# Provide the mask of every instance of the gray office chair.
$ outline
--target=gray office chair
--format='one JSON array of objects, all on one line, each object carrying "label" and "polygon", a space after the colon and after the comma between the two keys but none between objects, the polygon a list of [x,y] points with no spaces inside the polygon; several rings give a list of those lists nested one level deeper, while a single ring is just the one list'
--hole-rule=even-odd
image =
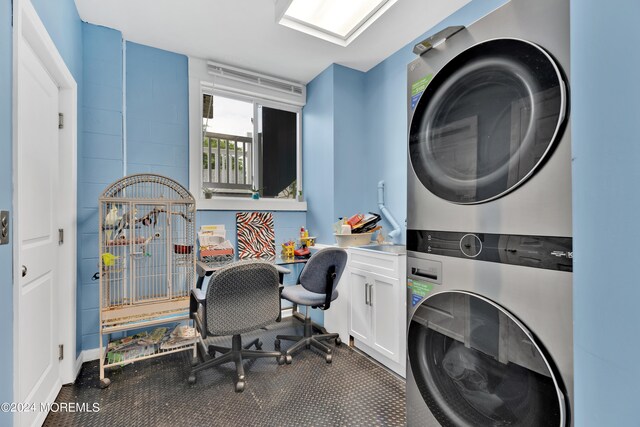
[{"label": "gray office chair", "polygon": [[[232,349],[209,344],[208,353],[212,358],[192,368],[188,381],[193,385],[196,381],[196,372],[230,362],[235,362],[237,378],[235,384],[235,392],[244,391],[245,383],[245,376],[242,359],[269,357],[274,357],[283,365],[285,358],[279,351],[261,351],[262,344],[258,338],[242,347],[241,334],[259,329],[280,320],[280,297],[278,272],[273,264],[262,261],[240,261],[226,266],[215,272],[210,280],[205,294],[201,289],[192,289],[190,301],[190,313],[203,339],[209,336],[219,336],[232,335]],[[221,356],[215,358],[215,352],[222,352]],[[249,350],[254,345],[256,350]]]},{"label": "gray office chair", "polygon": [[281,348],[281,340],[297,341],[284,354],[287,365],[291,363],[293,354],[304,346],[308,349],[312,346],[324,352],[326,363],[332,363],[332,350],[321,342],[331,339],[335,339],[336,346],[341,344],[338,333],[319,334],[313,335],[313,328],[309,312],[309,307],[325,310],[329,308],[332,301],[339,297],[336,287],[345,268],[347,260],[347,254],[345,250],[337,248],[326,248],[319,251],[310,258],[301,272],[296,286],[285,287],[282,291],[282,297],[294,303],[307,306],[304,324],[304,336],[278,335],[274,344],[277,351]]}]

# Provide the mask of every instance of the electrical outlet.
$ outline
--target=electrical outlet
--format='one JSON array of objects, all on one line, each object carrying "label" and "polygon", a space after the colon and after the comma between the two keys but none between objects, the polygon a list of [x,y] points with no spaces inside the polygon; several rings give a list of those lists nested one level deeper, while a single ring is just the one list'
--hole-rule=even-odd
[{"label": "electrical outlet", "polygon": [[9,243],[9,211],[0,211],[0,245],[4,245]]}]

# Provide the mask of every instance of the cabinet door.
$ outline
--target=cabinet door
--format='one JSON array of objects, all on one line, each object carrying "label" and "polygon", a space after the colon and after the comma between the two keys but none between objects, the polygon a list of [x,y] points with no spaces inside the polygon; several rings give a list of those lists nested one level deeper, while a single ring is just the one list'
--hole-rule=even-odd
[{"label": "cabinet door", "polygon": [[401,306],[399,299],[401,294],[399,287],[399,280],[396,278],[391,278],[374,274],[369,275],[373,287],[372,296],[372,323],[373,333],[371,345],[376,350],[388,358],[399,363],[400,345],[400,338],[399,334],[400,322],[405,322],[405,314],[400,312]]},{"label": "cabinet door", "polygon": [[366,343],[370,340],[371,334],[371,307],[368,302],[369,298],[367,294],[369,285],[371,284],[368,278],[368,273],[352,267],[349,271],[350,305],[350,334],[355,338]]},{"label": "cabinet door", "polygon": [[324,326],[327,331],[333,333],[339,333],[341,340],[345,343],[349,343],[349,301],[351,291],[349,287],[349,276],[348,269],[346,269],[341,277],[336,289],[340,293],[337,299],[331,302],[330,308],[324,312]]}]

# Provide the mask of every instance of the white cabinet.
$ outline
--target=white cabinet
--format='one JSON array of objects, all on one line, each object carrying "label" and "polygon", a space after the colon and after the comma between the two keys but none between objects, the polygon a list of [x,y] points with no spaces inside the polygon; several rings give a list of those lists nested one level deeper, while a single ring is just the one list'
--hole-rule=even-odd
[{"label": "white cabinet", "polygon": [[372,307],[368,304],[370,280],[367,272],[356,268],[350,268],[348,271],[348,284],[350,291],[349,299],[350,303],[349,311],[350,323],[349,331],[351,336],[358,339],[363,342],[369,342],[372,334],[372,321],[371,319]]},{"label": "white cabinet", "polygon": [[358,248],[349,248],[348,281],[349,294],[348,303],[349,333],[353,340],[354,345],[400,375],[405,377],[406,353],[406,278],[405,255],[375,251]]}]

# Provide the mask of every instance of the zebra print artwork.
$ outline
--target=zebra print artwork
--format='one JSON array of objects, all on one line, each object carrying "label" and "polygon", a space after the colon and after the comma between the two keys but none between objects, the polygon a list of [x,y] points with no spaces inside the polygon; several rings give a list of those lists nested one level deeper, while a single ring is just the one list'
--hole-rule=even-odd
[{"label": "zebra print artwork", "polygon": [[238,255],[239,259],[255,258],[271,258],[275,257],[275,236],[274,229],[273,214],[269,212],[239,212],[236,214],[238,246]]}]

